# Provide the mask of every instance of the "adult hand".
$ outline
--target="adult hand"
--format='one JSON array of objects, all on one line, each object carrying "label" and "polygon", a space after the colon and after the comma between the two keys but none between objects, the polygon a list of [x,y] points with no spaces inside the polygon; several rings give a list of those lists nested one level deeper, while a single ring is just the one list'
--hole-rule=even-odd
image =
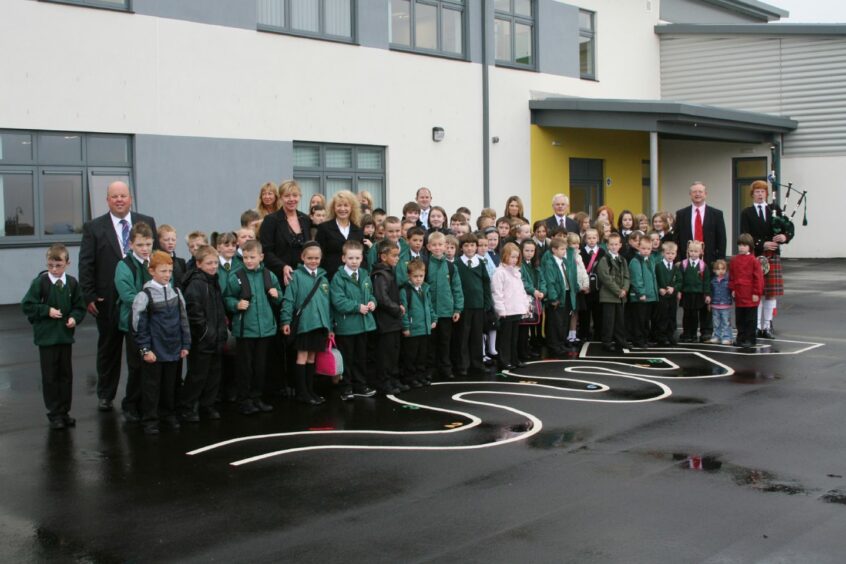
[{"label": "adult hand", "polygon": [[102,298],[98,298],[97,300],[93,301],[88,304],[87,309],[88,313],[93,316],[96,317],[98,316],[99,312],[98,308],[96,304],[97,302],[102,301]]},{"label": "adult hand", "polygon": [[779,248],[779,244],[775,242],[769,241],[763,243],[763,248],[766,250],[770,251],[774,251],[778,249]]},{"label": "adult hand", "polygon": [[283,267],[283,283],[287,286],[290,282],[292,278],[293,273],[293,269],[289,266],[287,265]]},{"label": "adult hand", "polygon": [[786,243],[787,239],[786,235],[782,234],[779,234],[772,238],[775,243]]}]

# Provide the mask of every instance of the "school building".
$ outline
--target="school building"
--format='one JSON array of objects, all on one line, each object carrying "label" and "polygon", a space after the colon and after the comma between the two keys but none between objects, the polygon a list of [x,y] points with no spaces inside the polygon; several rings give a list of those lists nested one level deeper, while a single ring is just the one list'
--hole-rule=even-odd
[{"label": "school building", "polygon": [[569,193],[573,210],[594,210],[601,204],[643,212],[684,207],[690,182],[701,179],[709,186],[709,199],[736,226],[749,183],[772,172],[810,193],[809,226],[803,228],[797,213],[797,239],[786,248],[786,256],[842,257],[834,210],[846,202],[835,186],[846,161],[846,26],[774,24],[787,12],[757,0],[293,0],[5,0],[0,3],[0,77],[0,206],[4,219],[0,236],[0,303],[16,303],[44,262],[43,249],[53,241],[69,242],[75,260],[83,222],[105,212],[104,189],[115,178],[130,182],[136,209],[175,226],[181,236],[192,229],[221,230],[236,227],[240,212],[254,206],[261,183],[297,177],[305,193],[367,190],[394,213],[424,184],[449,212],[464,204],[476,213],[486,204],[499,210],[512,193],[521,196],[532,219],[548,217],[553,193]]}]

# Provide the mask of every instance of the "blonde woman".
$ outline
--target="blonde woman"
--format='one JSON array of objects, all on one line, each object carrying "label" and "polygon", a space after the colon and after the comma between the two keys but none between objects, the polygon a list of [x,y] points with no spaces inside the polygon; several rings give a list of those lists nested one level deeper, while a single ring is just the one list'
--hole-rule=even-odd
[{"label": "blonde woman", "polygon": [[272,213],[278,211],[281,205],[278,188],[276,184],[272,182],[267,182],[261,186],[255,210],[259,215],[261,219]]},{"label": "blonde woman", "polygon": [[327,207],[327,220],[318,226],[315,238],[323,252],[321,265],[327,273],[330,280],[341,266],[342,249],[345,242],[349,240],[363,242],[364,236],[363,231],[360,226],[361,212],[359,201],[356,195],[348,191],[342,191],[334,194]]}]

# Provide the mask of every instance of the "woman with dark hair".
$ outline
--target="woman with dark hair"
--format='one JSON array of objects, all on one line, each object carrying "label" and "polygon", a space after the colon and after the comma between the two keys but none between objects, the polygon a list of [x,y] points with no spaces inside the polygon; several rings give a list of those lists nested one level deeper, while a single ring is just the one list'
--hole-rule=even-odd
[{"label": "woman with dark hair", "polygon": [[265,217],[260,229],[259,238],[263,249],[265,266],[271,270],[285,286],[289,283],[293,272],[300,263],[301,251],[310,231],[311,223],[308,215],[297,210],[301,196],[301,191],[297,181],[290,180],[282,183],[279,189],[279,197],[282,209]]},{"label": "woman with dark hair", "polygon": [[354,193],[347,191],[342,191],[334,194],[327,207],[327,220],[318,226],[315,238],[323,252],[321,267],[325,270],[330,281],[342,264],[341,258],[344,243],[349,240],[363,242],[364,234],[360,226],[361,212],[359,201]]}]

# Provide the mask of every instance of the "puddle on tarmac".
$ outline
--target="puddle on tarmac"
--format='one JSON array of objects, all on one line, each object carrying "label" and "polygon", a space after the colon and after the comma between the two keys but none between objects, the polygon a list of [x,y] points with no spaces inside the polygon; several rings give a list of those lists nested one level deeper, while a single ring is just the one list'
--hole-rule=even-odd
[{"label": "puddle on tarmac", "polygon": [[780,375],[768,372],[764,372],[756,370],[739,370],[730,376],[730,381],[735,383],[746,384],[760,384],[782,379]]},{"label": "puddle on tarmac", "polygon": [[545,430],[539,434],[531,438],[528,443],[531,448],[544,449],[566,448],[571,446],[575,443],[580,443],[585,441],[592,435],[589,431],[585,429],[572,428],[574,429],[555,429]]},{"label": "puddle on tarmac", "polygon": [[673,395],[667,398],[662,401],[673,403],[686,404],[704,404],[708,403],[706,400],[699,398]]},{"label": "puddle on tarmac", "polygon": [[819,498],[825,502],[830,503],[841,504],[846,505],[846,492],[839,490],[831,490]]}]

